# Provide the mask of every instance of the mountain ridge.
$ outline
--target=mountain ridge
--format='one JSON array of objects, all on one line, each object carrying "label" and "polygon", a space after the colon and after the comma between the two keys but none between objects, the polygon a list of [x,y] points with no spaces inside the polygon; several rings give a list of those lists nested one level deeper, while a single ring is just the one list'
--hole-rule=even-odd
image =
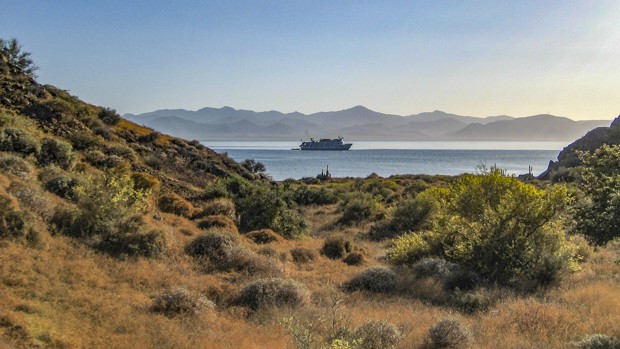
[{"label": "mountain ridge", "polygon": [[206,107],[193,111],[182,109],[163,109],[140,114],[128,114],[122,115],[127,119],[162,132],[193,139],[206,140],[249,140],[253,139],[288,140],[312,137],[331,137],[344,136],[351,140],[370,141],[375,140],[420,141],[570,141],[580,137],[594,128],[608,125],[611,120],[598,120],[576,121],[566,117],[547,114],[540,114],[523,117],[514,117],[506,115],[497,115],[485,117],[476,117],[449,113],[438,110],[407,115],[388,114],[374,111],[360,104],[351,108],[335,111],[327,111],[305,114],[298,112],[284,113],[276,110],[258,111],[238,109],[228,106],[220,108]]}]

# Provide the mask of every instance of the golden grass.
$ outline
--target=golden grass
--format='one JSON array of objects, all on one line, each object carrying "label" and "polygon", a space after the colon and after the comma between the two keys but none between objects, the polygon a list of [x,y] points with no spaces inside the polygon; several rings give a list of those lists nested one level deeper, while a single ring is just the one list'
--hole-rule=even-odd
[{"label": "golden grass", "polygon": [[[592,333],[620,336],[620,282],[619,247],[610,246],[594,253],[579,272],[569,276],[557,287],[546,292],[529,296],[502,297],[488,312],[468,315],[450,308],[433,305],[433,300],[443,298],[441,286],[429,279],[413,280],[402,274],[402,288],[393,294],[346,293],[341,286],[361,270],[381,263],[386,244],[364,239],[367,227],[363,226],[344,231],[318,223],[336,215],[333,206],[306,210],[309,220],[316,220],[307,239],[273,242],[266,246],[245,242],[250,249],[260,251],[283,264],[283,275],[303,283],[311,293],[311,304],[298,310],[274,309],[253,313],[230,304],[237,291],[258,276],[229,273],[207,274],[184,250],[185,245],[201,232],[192,221],[170,214],[163,214],[157,219],[152,219],[153,212],[146,217],[147,225],[164,231],[169,243],[169,250],[159,259],[130,258],[119,259],[98,253],[73,239],[42,232],[44,243],[35,248],[16,242],[7,242],[0,246],[0,348],[35,346],[64,348],[196,348],[296,348],[291,337],[278,322],[287,315],[316,326],[317,338],[327,335],[330,320],[353,329],[371,320],[386,320],[398,326],[405,336],[399,348],[423,348],[428,330],[441,319],[452,316],[472,331],[474,348],[564,348]],[[325,236],[342,233],[351,237],[355,245],[364,250],[369,260],[365,266],[353,266],[321,256],[302,264],[292,262],[288,251],[297,247],[320,251]],[[171,318],[148,311],[153,298],[165,291],[178,286],[211,298],[218,306],[195,316],[179,316]],[[0,192],[8,183],[5,176],[0,176]]]}]

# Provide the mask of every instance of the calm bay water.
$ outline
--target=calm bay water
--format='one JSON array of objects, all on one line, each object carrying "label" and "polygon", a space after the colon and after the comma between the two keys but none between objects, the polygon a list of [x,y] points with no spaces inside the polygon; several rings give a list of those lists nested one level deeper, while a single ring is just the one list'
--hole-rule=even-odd
[{"label": "calm bay water", "polygon": [[268,174],[276,180],[291,178],[314,177],[327,167],[334,177],[365,177],[374,172],[385,177],[397,174],[432,174],[455,175],[467,172],[476,172],[481,165],[490,166],[495,165],[513,174],[528,173],[528,167],[532,166],[534,175],[546,170],[549,160],[555,160],[559,152],[567,144],[559,142],[354,142],[350,151],[295,151],[290,149],[299,147],[299,141],[206,141],[202,143],[220,153],[225,152],[236,161],[251,159],[264,163]]}]

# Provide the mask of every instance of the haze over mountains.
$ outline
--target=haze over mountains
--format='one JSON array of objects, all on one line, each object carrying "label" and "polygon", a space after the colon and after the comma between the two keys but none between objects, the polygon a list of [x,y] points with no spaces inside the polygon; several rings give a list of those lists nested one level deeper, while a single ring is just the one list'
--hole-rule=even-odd
[{"label": "haze over mountains", "polygon": [[231,107],[215,108],[208,107],[194,111],[179,109],[166,109],[135,115],[126,113],[124,117],[139,124],[150,127],[161,132],[188,139],[209,140],[291,140],[313,138],[332,138],[342,136],[349,140],[359,140],[438,141],[571,141],[582,136],[588,131],[597,127],[609,125],[610,120],[598,120],[576,121],[563,117],[545,114],[516,118],[504,115],[481,118],[446,113],[439,110],[404,116],[375,112],[360,105],[346,110],[314,113],[307,115],[297,112],[287,114],[276,111],[257,112],[249,110],[237,110]]}]

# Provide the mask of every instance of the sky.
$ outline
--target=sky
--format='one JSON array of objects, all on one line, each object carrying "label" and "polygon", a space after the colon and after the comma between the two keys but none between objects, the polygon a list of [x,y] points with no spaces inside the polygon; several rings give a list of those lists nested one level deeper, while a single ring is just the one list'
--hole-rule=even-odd
[{"label": "sky", "polygon": [[159,109],[217,107],[229,106],[239,109],[309,113],[347,109],[359,104],[384,113],[407,115],[436,110],[471,116],[509,115],[518,117],[546,113],[580,119],[612,119],[620,113],[620,1],[544,1],[386,1],[321,1],[233,1],[126,1],[0,0],[0,38],[17,38],[40,68],[37,72],[39,82],[55,85],[90,103],[113,108],[122,113],[141,113]]}]

